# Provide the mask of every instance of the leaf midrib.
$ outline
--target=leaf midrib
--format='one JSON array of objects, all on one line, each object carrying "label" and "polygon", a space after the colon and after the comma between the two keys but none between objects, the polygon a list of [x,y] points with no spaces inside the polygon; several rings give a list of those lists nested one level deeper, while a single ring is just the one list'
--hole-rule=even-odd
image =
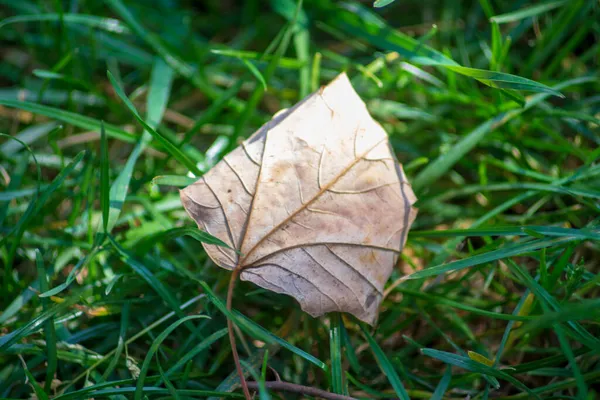
[{"label": "leaf midrib", "polygon": [[[308,202],[304,203],[297,209],[291,213],[283,220],[272,228],[240,259],[236,268],[242,269],[246,267],[244,264],[253,252],[269,237],[290,221],[302,211],[306,209],[324,193],[338,181],[370,152],[379,145],[385,141],[388,137],[384,137],[356,158],[327,184],[320,189]],[[263,165],[262,160],[258,176],[254,195],[252,199],[252,203],[247,222],[240,246],[240,252],[243,247],[252,215],[254,199],[255,199],[258,192],[261,175],[262,175]],[[266,147],[269,136],[268,133],[265,139],[265,146],[263,150],[263,157],[267,147]],[[325,147],[322,151],[325,152]]]}]

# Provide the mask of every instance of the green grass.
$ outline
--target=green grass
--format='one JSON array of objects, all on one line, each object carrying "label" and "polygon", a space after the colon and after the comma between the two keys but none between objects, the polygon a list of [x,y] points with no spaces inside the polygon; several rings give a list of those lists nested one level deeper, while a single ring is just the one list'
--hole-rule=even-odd
[{"label": "green grass", "polygon": [[[277,373],[282,380],[360,398],[445,399],[596,399],[600,394],[600,7],[596,1],[378,1],[378,9],[367,2],[319,0],[242,1],[238,2],[165,0],[49,1],[0,1],[0,398],[80,399],[89,398],[242,398],[226,332],[227,318],[234,318],[241,334],[238,344],[243,366],[258,383],[260,399],[301,397],[268,390]],[[288,107],[345,70],[376,119],[384,126],[419,198],[419,213],[401,260],[389,281],[376,328],[365,326],[348,316],[336,314],[317,319],[304,314],[292,299],[239,282],[231,313],[223,305],[230,273],[211,264],[199,242],[215,243],[214,238],[198,231],[181,206],[177,190],[210,167],[280,109]]]}]

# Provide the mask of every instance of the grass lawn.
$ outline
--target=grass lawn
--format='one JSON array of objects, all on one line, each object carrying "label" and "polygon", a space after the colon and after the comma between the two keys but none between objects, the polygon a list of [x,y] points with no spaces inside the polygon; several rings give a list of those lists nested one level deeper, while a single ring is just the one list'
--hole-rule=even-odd
[{"label": "grass lawn", "polygon": [[[227,332],[228,317],[236,320],[238,352],[257,398],[490,399],[600,399],[600,3],[595,0],[531,1],[385,0],[340,2],[332,0],[201,0],[0,0],[0,398],[75,399],[100,398],[243,398]],[[224,307],[230,274],[209,260],[200,242],[206,240],[181,206],[178,189],[191,183],[281,109],[289,107],[345,71],[375,119],[382,124],[417,196],[419,212],[401,257],[388,282],[375,328],[342,313],[312,319],[292,297],[276,294],[246,282],[236,283],[233,314]]]}]

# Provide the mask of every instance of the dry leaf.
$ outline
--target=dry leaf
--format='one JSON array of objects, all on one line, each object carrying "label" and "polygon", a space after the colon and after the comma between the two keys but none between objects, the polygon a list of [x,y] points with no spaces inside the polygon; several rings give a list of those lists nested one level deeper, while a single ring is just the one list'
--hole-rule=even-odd
[{"label": "dry leaf", "polygon": [[279,113],[196,182],[180,192],[184,207],[200,228],[222,240],[240,253],[216,245],[203,244],[208,254],[217,265],[227,269],[241,268],[241,278],[278,293],[283,293],[297,298],[303,310],[314,316],[333,311],[347,312],[370,324],[375,322],[384,287],[397,260],[417,211],[413,206],[416,198],[389,144],[387,135],[381,126],[373,120],[345,74],[341,74],[327,86],[306,98],[292,108]]}]

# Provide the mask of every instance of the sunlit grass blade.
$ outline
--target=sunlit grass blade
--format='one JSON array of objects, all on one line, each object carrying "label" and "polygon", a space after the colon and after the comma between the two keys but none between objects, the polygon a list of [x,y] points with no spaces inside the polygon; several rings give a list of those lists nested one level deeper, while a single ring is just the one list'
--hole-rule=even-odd
[{"label": "sunlit grass blade", "polygon": [[125,94],[122,89],[109,71],[107,71],[107,75],[116,93],[133,115],[138,122],[163,146],[168,153],[185,166],[192,172],[197,175],[201,175],[201,173],[193,162],[177,147],[162,135],[155,130],[148,124],[141,117],[133,104]]},{"label": "sunlit grass blade", "polygon": [[389,51],[395,51],[405,57],[411,62],[423,65],[437,66],[449,69],[462,75],[476,79],[485,84],[494,88],[520,90],[547,93],[557,96],[563,96],[557,90],[531,80],[514,75],[504,73],[461,66],[441,53],[413,38],[389,27],[382,19],[371,11],[362,6],[352,3],[344,3],[343,8],[347,11],[336,13],[335,20],[328,21],[332,26],[337,26],[351,34],[363,38],[376,46]]},{"label": "sunlit grass blade", "polygon": [[185,236],[189,236],[203,243],[217,245],[223,247],[229,248],[231,247],[221,240],[195,227],[182,227],[172,228],[155,234],[143,240],[139,245],[143,248],[146,244],[153,245],[157,243],[164,243],[175,238]]},{"label": "sunlit grass blade", "polygon": [[528,18],[534,17],[547,12],[553,9],[560,7],[568,2],[568,0],[563,0],[559,1],[552,1],[528,7],[513,12],[492,16],[490,20],[499,24],[500,24],[518,21]]},{"label": "sunlit grass blade", "polygon": [[245,59],[241,59],[242,62],[262,86],[265,91],[267,90],[267,84],[263,76],[260,72],[256,67],[256,66],[249,61]]},{"label": "sunlit grass blade", "polygon": [[473,78],[491,87],[508,90],[513,90],[528,91],[542,93],[546,93],[554,96],[565,97],[557,90],[534,81],[521,77],[500,72],[478,69],[452,65],[445,66],[445,67],[463,75]]},{"label": "sunlit grass blade", "polygon": [[[147,123],[149,127],[156,128],[161,121],[165,112],[170,94],[173,77],[173,72],[170,67],[160,60],[156,60],[153,66],[149,90],[147,100]],[[135,165],[139,157],[152,138],[152,133],[146,129],[137,143],[129,157],[121,173],[118,175],[110,189],[110,205],[109,216],[106,230],[109,234],[116,224],[121,213],[127,194]]]},{"label": "sunlit grass blade", "polygon": [[[523,112],[535,106],[548,97],[548,92],[529,96],[524,107],[519,109],[500,114],[493,118],[488,120],[480,125],[465,136],[446,153],[441,155],[418,174],[411,185],[418,191],[423,190],[453,167],[457,161],[461,159],[464,155],[472,149],[490,132],[505,124],[509,121]],[[554,86],[553,90],[557,91],[569,86],[589,82],[591,78],[576,78]]]},{"label": "sunlit grass blade", "polygon": [[76,14],[72,14],[66,13],[61,15],[53,13],[48,14],[28,15],[20,15],[6,18],[0,22],[0,29],[10,24],[18,23],[37,22],[47,21],[58,22],[62,20],[66,23],[81,24],[93,28],[101,29],[109,32],[122,34],[130,32],[129,28],[120,21],[116,19],[112,18],[99,17],[94,15]]},{"label": "sunlit grass blade", "polygon": [[376,0],[373,4],[374,7],[379,8],[384,7],[394,2],[396,0]]},{"label": "sunlit grass blade", "polygon": [[421,349],[422,354],[439,360],[448,364],[456,366],[460,368],[505,380],[511,383],[516,387],[526,392],[534,398],[541,400],[541,398],[530,389],[518,380],[510,375],[502,371],[472,360],[467,357],[465,357],[451,353],[428,348]]},{"label": "sunlit grass blade", "polygon": [[[210,52],[218,55],[240,59],[240,60],[255,61],[259,64],[264,64],[273,59],[273,56],[253,51],[242,50],[226,48],[219,48],[217,49],[211,49]],[[281,57],[279,60],[279,67],[290,69],[299,69],[305,66],[305,62],[296,60],[296,59],[285,57]]]},{"label": "sunlit grass blade", "polygon": [[552,247],[572,242],[580,239],[574,237],[564,237],[553,239],[537,239],[521,243],[506,246],[502,248],[449,263],[435,266],[416,272],[408,276],[406,279],[419,279],[459,270],[503,259],[510,257],[535,251],[547,247]]},{"label": "sunlit grass blade", "polygon": [[[275,50],[273,56],[262,75],[266,86],[274,74],[280,59],[286,51],[291,40],[296,21],[302,9],[302,4],[303,0],[298,0],[292,19],[288,25],[281,32],[281,40]],[[257,86],[249,99],[243,112],[235,125],[234,133],[229,145],[230,150],[237,146],[237,140],[242,134],[248,120],[255,110],[258,104],[263,97],[265,92],[264,86]],[[274,39],[269,47],[273,46],[277,42]]]},{"label": "sunlit grass blade", "polygon": [[331,25],[339,28],[353,35],[364,39],[376,46],[386,50],[395,51],[406,58],[411,62],[423,65],[458,65],[455,61],[447,57],[440,52],[426,45],[424,45],[417,40],[395,30],[388,26],[384,20],[367,8],[356,3],[344,3],[338,8],[332,10],[331,14],[333,18],[327,22]]},{"label": "sunlit grass blade", "polygon": [[331,372],[331,379],[332,389],[334,393],[343,394],[345,393],[343,382],[342,354],[341,315],[338,313],[334,313],[331,317],[331,326],[329,332],[331,366],[330,374]]},{"label": "sunlit grass blade", "polygon": [[198,179],[184,176],[172,175],[166,175],[162,176],[157,176],[152,179],[152,183],[156,185],[161,185],[179,187],[184,187],[194,183]]},{"label": "sunlit grass blade", "polygon": [[[73,125],[86,130],[99,131],[101,124],[99,120],[61,109],[24,101],[4,100],[0,99],[0,105],[8,107],[15,108],[41,115]],[[113,125],[105,124],[107,136],[126,142],[132,143],[136,140],[135,136]]]}]

